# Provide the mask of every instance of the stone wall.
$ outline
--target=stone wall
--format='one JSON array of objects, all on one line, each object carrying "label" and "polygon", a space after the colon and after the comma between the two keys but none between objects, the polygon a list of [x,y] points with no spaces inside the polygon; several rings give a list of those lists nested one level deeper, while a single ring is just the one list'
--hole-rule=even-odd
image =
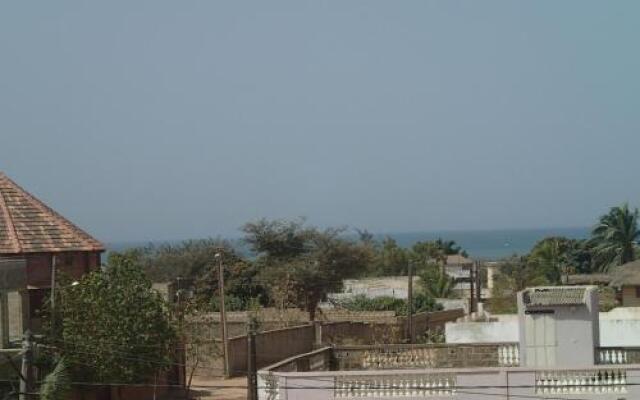
[{"label": "stone wall", "polygon": [[[363,344],[402,343],[406,337],[406,318],[388,318],[388,312],[377,323],[352,321],[338,322],[329,322],[317,321],[312,324],[262,331],[255,337],[258,356],[257,363],[259,368],[298,354],[309,352],[319,346],[337,344]],[[213,322],[218,315],[209,315],[196,321],[191,321],[186,346],[188,372],[195,367],[195,376],[218,376],[223,374],[222,349],[216,330],[217,325]],[[229,351],[229,367],[231,375],[246,373],[247,351],[246,335],[236,335],[230,330]],[[416,314],[414,327],[417,331],[440,327],[448,320],[455,320],[462,313],[461,309],[429,313]],[[229,320],[247,318],[248,314],[231,313]],[[364,318],[372,318],[376,313],[365,313]]]}]

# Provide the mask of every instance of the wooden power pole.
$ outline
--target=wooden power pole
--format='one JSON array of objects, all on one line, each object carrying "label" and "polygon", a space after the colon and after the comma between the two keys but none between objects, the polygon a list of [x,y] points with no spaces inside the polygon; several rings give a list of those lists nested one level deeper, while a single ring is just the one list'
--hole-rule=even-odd
[{"label": "wooden power pole", "polygon": [[256,322],[254,318],[250,318],[249,322],[247,338],[247,353],[248,357],[247,362],[247,387],[248,391],[247,396],[247,400],[258,400],[258,394],[257,390],[258,386],[257,379],[256,348]]},{"label": "wooden power pole", "polygon": [[408,288],[407,319],[407,324],[409,343],[414,343],[414,339],[413,316],[413,263],[409,260],[408,267]]},{"label": "wooden power pole", "polygon": [[224,374],[226,378],[230,376],[229,365],[228,343],[227,332],[227,325],[225,309],[224,281],[223,260],[223,249],[219,249],[215,256],[218,260],[218,284],[220,303],[220,317],[221,331],[223,346]]},{"label": "wooden power pole", "polygon": [[23,344],[22,342],[23,350],[21,372],[21,376],[19,388],[19,400],[28,400],[32,398],[31,394],[33,393],[34,386],[32,369],[33,355],[32,346],[33,348],[32,334],[28,329],[24,334]]}]

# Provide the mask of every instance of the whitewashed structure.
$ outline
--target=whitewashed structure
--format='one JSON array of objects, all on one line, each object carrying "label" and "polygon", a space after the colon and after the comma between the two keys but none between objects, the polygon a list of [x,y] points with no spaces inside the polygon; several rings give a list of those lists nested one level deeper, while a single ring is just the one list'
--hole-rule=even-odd
[{"label": "whitewashed structure", "polygon": [[328,347],[294,357],[259,371],[259,399],[264,400],[320,400],[373,398],[414,400],[420,398],[469,400],[483,398],[535,398],[613,400],[640,399],[640,350],[635,348],[613,347],[599,347],[601,332],[598,321],[597,292],[591,287],[531,288],[519,294],[519,315],[502,321],[464,324],[507,324],[515,326],[517,342],[425,345],[405,345]]}]

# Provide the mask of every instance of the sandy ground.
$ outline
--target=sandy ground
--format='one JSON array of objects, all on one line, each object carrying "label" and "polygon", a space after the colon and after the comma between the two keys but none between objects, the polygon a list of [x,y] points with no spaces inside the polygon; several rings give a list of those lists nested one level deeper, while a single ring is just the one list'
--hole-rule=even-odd
[{"label": "sandy ground", "polygon": [[[191,389],[192,398],[204,400],[247,400],[247,378],[245,377],[232,378],[228,379],[218,378],[212,378],[194,377],[192,383],[192,391]],[[217,388],[209,387],[206,386],[217,386]]]}]

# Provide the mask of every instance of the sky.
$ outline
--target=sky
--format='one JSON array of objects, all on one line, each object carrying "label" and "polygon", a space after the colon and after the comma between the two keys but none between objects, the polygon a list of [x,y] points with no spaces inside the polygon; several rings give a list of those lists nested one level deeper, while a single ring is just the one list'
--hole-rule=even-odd
[{"label": "sky", "polygon": [[7,1],[0,4],[0,170],[74,222],[104,241],[157,240],[240,235],[238,228],[251,219],[307,217],[309,223],[321,226],[349,225],[377,232],[589,226],[610,207],[625,202],[640,206],[637,159],[640,142],[640,54],[638,50],[640,1],[375,1],[193,1],[129,1]]}]

